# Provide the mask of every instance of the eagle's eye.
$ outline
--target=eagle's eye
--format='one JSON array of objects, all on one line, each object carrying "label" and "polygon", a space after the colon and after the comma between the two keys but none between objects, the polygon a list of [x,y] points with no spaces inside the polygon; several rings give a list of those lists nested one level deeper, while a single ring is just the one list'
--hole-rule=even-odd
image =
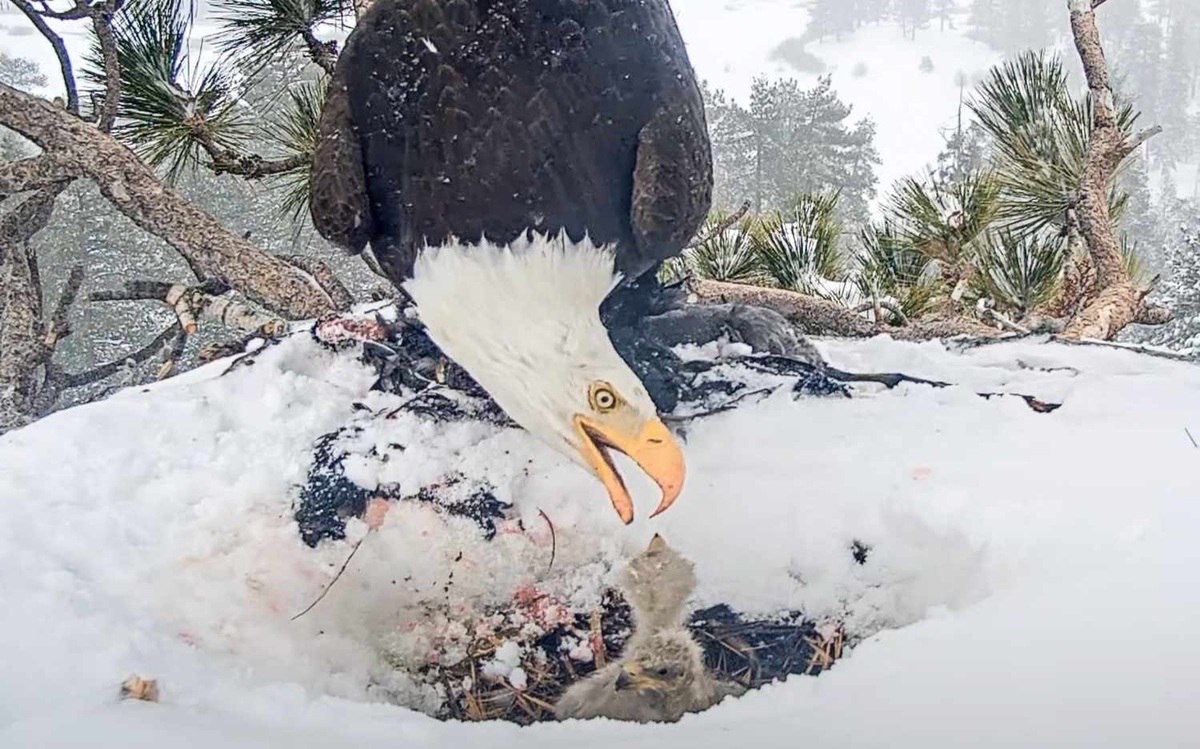
[{"label": "eagle's eye", "polygon": [[589,399],[591,407],[596,411],[602,413],[606,413],[611,411],[616,408],[619,403],[619,398],[610,385],[601,382],[593,385],[589,394]]}]

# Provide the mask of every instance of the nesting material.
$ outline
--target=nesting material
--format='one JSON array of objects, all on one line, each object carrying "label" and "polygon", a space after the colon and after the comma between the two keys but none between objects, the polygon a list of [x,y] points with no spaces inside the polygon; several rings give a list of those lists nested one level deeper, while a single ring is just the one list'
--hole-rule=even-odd
[{"label": "nesting material", "polygon": [[159,691],[157,681],[144,679],[135,674],[129,676],[122,684],[120,690],[121,699],[130,699],[149,702],[159,702]]}]

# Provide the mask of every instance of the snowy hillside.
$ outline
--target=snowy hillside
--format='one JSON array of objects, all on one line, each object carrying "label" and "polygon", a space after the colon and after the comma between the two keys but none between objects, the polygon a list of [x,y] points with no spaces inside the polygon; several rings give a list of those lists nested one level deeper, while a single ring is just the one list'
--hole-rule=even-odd
[{"label": "snowy hillside", "polygon": [[[806,43],[804,50],[825,66],[820,75],[831,75],[834,89],[841,99],[853,107],[854,118],[871,117],[877,128],[875,144],[882,159],[877,171],[881,191],[900,178],[918,173],[934,161],[945,143],[944,135],[956,126],[961,78],[967,82],[967,89],[1001,57],[997,52],[967,37],[961,28],[940,30],[936,22],[907,39],[897,23],[870,24],[843,38]],[[794,78],[807,88],[815,85],[819,74],[795,68],[779,50],[785,43],[797,44],[807,28],[808,12],[802,4],[788,0],[689,0],[672,4],[699,78],[743,102],[755,77]],[[921,70],[925,57],[934,67],[926,73]]]},{"label": "snowy hillside", "polygon": [[[593,479],[517,430],[474,420],[432,430],[407,416],[371,421],[358,445],[372,455],[402,443],[393,460],[347,466],[357,482],[436,483],[450,471],[486,477],[524,525],[506,526],[488,543],[474,524],[413,503],[391,510],[327,598],[310,615],[291,621],[329,581],[366,526],[351,520],[348,539],[310,549],[299,540],[292,505],[312,463],[314,439],[373,413],[400,412],[399,396],[366,392],[373,376],[350,354],[332,354],[300,334],[226,374],[228,361],[51,417],[0,439],[0,637],[0,747],[500,746],[697,747],[735,740],[760,746],[1186,746],[1195,740],[1193,709],[1200,699],[1198,544],[1200,536],[1200,453],[1184,430],[1200,436],[1200,368],[1119,350],[1022,342],[955,351],[939,343],[825,342],[820,347],[836,366],[853,371],[895,371],[958,384],[945,390],[906,384],[892,391],[856,386],[853,398],[793,397],[788,389],[687,426],[689,483],[679,503],[658,520],[644,519],[654,498],[646,485],[636,484],[641,520],[621,527]],[[415,648],[423,593],[453,577],[456,603],[501,600],[534,583],[566,602],[594,597],[615,570],[656,531],[698,564],[697,607],[720,601],[750,612],[801,609],[816,620],[841,622],[863,641],[825,675],[789,679],[668,727],[597,723],[533,726],[443,723],[387,702],[421,705],[430,694],[404,678],[383,653]],[[160,680],[161,703],[118,702],[116,685],[131,672]],[[980,397],[979,393],[1020,393],[1063,406],[1041,414],[1017,397]],[[548,573],[549,538],[540,511],[557,526],[557,559]],[[856,540],[871,548],[862,565],[847,552]]]}]

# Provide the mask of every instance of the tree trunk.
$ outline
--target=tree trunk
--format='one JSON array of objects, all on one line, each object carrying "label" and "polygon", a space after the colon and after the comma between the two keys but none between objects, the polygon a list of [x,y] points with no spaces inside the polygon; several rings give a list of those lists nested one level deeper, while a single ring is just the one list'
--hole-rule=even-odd
[{"label": "tree trunk", "polygon": [[0,238],[0,433],[23,425],[32,419],[34,402],[38,393],[39,373],[45,362],[41,311],[33,270],[26,247]]},{"label": "tree trunk", "polygon": [[1147,306],[1144,301],[1150,290],[1137,288],[1130,277],[1114,230],[1108,203],[1108,188],[1120,163],[1161,128],[1153,128],[1127,140],[1116,122],[1113,91],[1091,0],[1067,0],[1074,40],[1085,71],[1092,101],[1094,118],[1087,153],[1083,183],[1077,209],[1079,227],[1095,270],[1095,295],[1069,323],[1063,333],[1066,338],[1111,340],[1127,325],[1134,322],[1156,323],[1170,317],[1163,309]]},{"label": "tree trunk", "polygon": [[291,319],[316,317],[342,309],[348,296],[343,289],[327,289],[310,273],[265,252],[225,228],[222,224],[162,183],[156,174],[119,141],[49,102],[0,84],[0,123],[34,141],[52,158],[56,168],[95,181],[103,195],[119,210],[146,231],[165,240],[206,277],[218,278],[256,303]]},{"label": "tree trunk", "polygon": [[43,297],[36,259],[27,240],[49,221],[54,202],[63,187],[36,192],[23,198],[14,208],[11,204],[15,199],[6,200],[7,213],[0,219],[0,433],[27,423],[35,418],[42,387],[45,383],[50,355],[61,333],[55,320],[50,327],[43,323]]}]

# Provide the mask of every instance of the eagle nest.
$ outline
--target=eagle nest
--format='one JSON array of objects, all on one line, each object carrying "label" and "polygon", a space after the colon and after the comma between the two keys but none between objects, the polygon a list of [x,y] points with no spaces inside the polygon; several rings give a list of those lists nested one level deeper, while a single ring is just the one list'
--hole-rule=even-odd
[{"label": "eagle nest", "polygon": [[[322,345],[339,351],[355,350],[379,375],[373,389],[395,396],[384,409],[361,404],[350,423],[316,441],[312,467],[294,506],[301,538],[310,546],[345,539],[351,518],[365,518],[372,503],[417,504],[443,517],[475,524],[479,543],[493,543],[513,526],[524,532],[524,525],[485,477],[454,469],[415,490],[399,482],[365,481],[347,466],[367,460],[381,465],[404,453],[409,445],[380,441],[373,429],[402,417],[428,422],[427,433],[473,422],[497,429],[517,429],[465,372],[444,358],[420,327],[400,310],[369,318],[338,318],[317,322],[311,334]],[[471,613],[429,612],[443,623],[436,637],[428,638],[422,663],[381,649],[381,659],[438,693],[438,707],[426,710],[444,719],[512,721],[523,724],[552,719],[555,700],[573,683],[618,657],[631,632],[630,610],[619,591],[610,587],[588,609],[533,584],[519,588],[507,603]],[[813,622],[798,610],[754,618],[721,603],[692,613],[688,626],[704,650],[708,667],[720,678],[754,688],[797,674],[818,674],[838,660],[849,640],[841,622]],[[797,397],[850,398],[850,390],[836,370],[786,357],[715,357],[680,362],[680,406],[666,419],[677,432],[685,433],[689,422],[783,390]],[[845,552],[862,564],[869,549],[857,544]],[[453,572],[443,584],[447,596],[454,585]],[[555,563],[553,543],[547,565]],[[543,517],[553,537],[551,518]]]}]

